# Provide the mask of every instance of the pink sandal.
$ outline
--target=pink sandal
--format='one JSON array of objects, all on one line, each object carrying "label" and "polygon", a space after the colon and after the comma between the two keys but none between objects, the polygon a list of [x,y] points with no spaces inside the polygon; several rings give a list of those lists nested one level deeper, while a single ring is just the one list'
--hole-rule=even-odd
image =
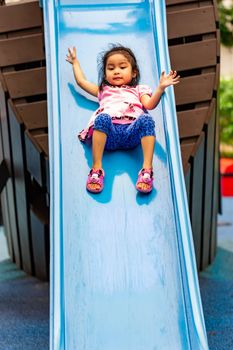
[{"label": "pink sandal", "polygon": [[[105,174],[103,170],[104,169],[98,169],[96,170],[92,168],[89,173],[86,185],[86,189],[90,192],[95,193],[99,193],[103,190],[104,184],[104,178]],[[98,185],[93,187],[92,189],[90,185]]]},{"label": "pink sandal", "polygon": [[152,191],[153,185],[153,170],[151,169],[143,169],[145,168],[141,169],[138,175],[138,179],[136,185],[136,189],[140,192],[144,193],[148,193]]}]

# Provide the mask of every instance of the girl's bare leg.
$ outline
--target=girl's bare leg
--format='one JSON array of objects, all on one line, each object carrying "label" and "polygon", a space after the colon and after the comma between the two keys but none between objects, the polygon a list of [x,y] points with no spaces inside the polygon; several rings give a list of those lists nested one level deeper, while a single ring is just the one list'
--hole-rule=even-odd
[{"label": "girl's bare leg", "polygon": [[[96,170],[101,169],[102,169],[102,159],[105,146],[106,142],[107,136],[105,133],[98,130],[94,130],[93,132],[92,141],[92,155],[93,163],[92,168]],[[94,184],[89,184],[90,189],[97,190],[100,188],[99,184],[92,183]]]},{"label": "girl's bare leg", "polygon": [[95,170],[103,168],[102,167],[102,159],[105,146],[106,142],[107,136],[104,132],[98,130],[94,130],[92,138],[92,150],[93,166],[92,166]]},{"label": "girl's bare leg", "polygon": [[143,164],[143,168],[149,169],[152,168],[153,157],[155,141],[155,137],[153,136],[144,136],[143,138],[142,136],[141,142],[143,153],[143,160],[144,158]]}]

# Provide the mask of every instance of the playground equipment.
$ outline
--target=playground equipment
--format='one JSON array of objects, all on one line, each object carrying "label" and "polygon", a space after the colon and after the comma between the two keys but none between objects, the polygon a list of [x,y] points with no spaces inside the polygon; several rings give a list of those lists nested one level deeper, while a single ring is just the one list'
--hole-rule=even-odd
[{"label": "playground equipment", "polygon": [[[50,242],[54,243],[52,261],[56,262],[53,270],[52,285],[55,292],[58,285],[62,287],[57,290],[57,294],[53,294],[54,308],[52,332],[53,347],[57,349],[62,348],[64,339],[66,340],[65,347],[76,342],[74,331],[75,327],[70,329],[64,320],[67,315],[73,321],[73,312],[77,311],[78,302],[73,304],[73,297],[66,288],[75,285],[73,281],[74,276],[74,250],[71,249],[70,259],[61,260],[68,255],[67,246],[83,250],[79,250],[81,258],[86,250],[91,236],[88,237],[85,247],[85,241],[80,234],[76,236],[73,232],[82,232],[86,226],[82,223],[82,230],[78,231],[82,211],[77,210],[83,206],[83,198],[87,198],[88,203],[93,205],[94,211],[90,213],[90,222],[98,219],[98,226],[102,229],[94,232],[96,240],[100,243],[100,233],[104,234],[101,218],[103,211],[108,217],[111,204],[123,202],[126,213],[127,203],[132,207],[132,214],[138,213],[136,217],[143,219],[143,223],[151,222],[152,218],[156,218],[161,212],[158,207],[159,200],[161,193],[161,188],[167,188],[165,197],[171,209],[168,217],[169,227],[175,228],[168,232],[176,232],[178,250],[174,246],[169,248],[164,258],[165,264],[164,268],[167,274],[171,272],[167,265],[170,261],[174,265],[175,277],[171,274],[171,278],[166,286],[171,291],[173,283],[178,287],[173,292],[180,291],[181,300],[171,295],[171,306],[174,301],[182,311],[172,313],[171,325],[177,327],[171,340],[177,341],[178,346],[187,345],[187,348],[194,348],[198,344],[199,348],[206,348],[204,328],[200,303],[195,272],[192,248],[184,248],[184,239],[190,239],[190,233],[187,216],[183,215],[183,220],[177,222],[177,210],[187,202],[183,196],[181,169],[179,165],[179,152],[177,148],[177,140],[175,136],[171,136],[173,132],[172,121],[167,116],[174,113],[171,92],[168,100],[164,99],[163,106],[158,109],[155,116],[158,120],[159,140],[156,150],[155,166],[157,181],[156,190],[150,200],[145,204],[145,198],[138,197],[135,201],[134,188],[128,174],[132,175],[136,168],[134,164],[127,170],[130,154],[125,155],[121,154],[121,173],[116,175],[108,169],[109,177],[113,183],[112,187],[107,186],[101,203],[89,196],[85,197],[84,187],[82,183],[77,184],[72,181],[59,182],[61,175],[64,180],[66,173],[66,168],[70,170],[70,176],[74,178],[76,173],[80,170],[80,163],[73,164],[75,168],[71,169],[68,155],[78,149],[77,155],[81,156],[79,161],[84,165],[81,171],[81,179],[86,176],[90,154],[87,152],[84,156],[83,150],[76,140],[73,133],[68,139],[69,129],[73,124],[73,132],[77,133],[89,113],[92,106],[87,104],[86,100],[81,100],[84,106],[79,106],[77,97],[77,116],[74,113],[76,102],[76,93],[72,83],[68,84],[72,79],[68,66],[63,62],[62,49],[67,49],[67,37],[73,40],[72,45],[76,37],[79,38],[81,56],[86,48],[85,36],[91,29],[83,24],[80,17],[73,24],[72,19],[80,9],[85,13],[85,4],[79,1],[70,3],[60,1],[57,12],[52,17],[46,17],[55,11],[55,7],[46,12],[45,23],[52,23],[53,18],[57,18],[61,20],[55,23],[54,33],[49,32],[47,39],[47,48],[53,55],[55,65],[49,65],[49,82],[55,83],[56,90],[58,94],[53,102],[60,101],[60,96],[65,96],[69,102],[69,122],[61,117],[64,113],[65,105],[61,103],[59,111],[56,103],[51,104],[51,89],[48,90],[50,99],[50,108],[58,112],[52,115],[61,118],[63,135],[61,139],[58,133],[56,142],[61,143],[63,154],[57,153],[57,144],[49,149],[55,162],[49,173],[54,174],[54,169],[59,169],[58,177],[53,179],[52,198],[54,198],[54,187],[57,191],[57,195],[63,197],[58,200],[53,201],[53,212],[57,216],[52,224],[57,225],[60,212],[63,219],[63,233],[70,233],[63,241],[62,234],[56,243],[53,238]],[[4,223],[7,229],[9,246],[12,258],[29,273],[33,273],[42,278],[48,278],[48,196],[50,192],[48,177],[48,163],[46,107],[45,64],[44,57],[41,14],[37,2],[21,3],[9,6],[3,5],[0,9],[0,17],[13,19],[13,15],[9,17],[9,12],[17,8],[19,14],[22,7],[22,23],[28,29],[20,29],[22,36],[19,35],[19,27],[15,26],[18,19],[7,26],[6,19],[3,28],[4,33],[11,33],[2,38],[0,44],[6,50],[0,50],[0,64],[2,68],[1,110],[2,150],[3,158],[8,167],[11,176],[2,194],[2,203]],[[218,59],[219,55],[218,46],[218,31],[216,27],[216,12],[213,4],[206,6],[204,1],[174,1],[167,1],[168,41],[172,67],[181,72],[182,82],[175,90],[176,101],[183,167],[185,177],[195,248],[197,265],[200,270],[213,260],[216,243],[216,218],[218,207],[218,164],[218,154],[217,150],[218,144],[217,134],[216,103],[215,99],[218,83]],[[161,8],[161,4],[155,2],[160,10],[161,16],[157,16],[156,11],[151,20],[144,21],[148,44],[144,42],[145,38],[142,34],[139,37],[150,54],[147,68],[151,68],[151,72],[143,67],[144,81],[154,84],[158,78],[159,70],[162,66],[168,68],[166,60],[168,56],[167,49],[161,31],[156,36],[153,28],[165,28],[165,12]],[[135,24],[135,18],[140,18],[138,10],[143,17],[147,9],[152,9],[153,2],[141,1],[129,2],[125,5],[132,10],[131,6],[135,6],[137,17],[131,16],[131,24],[138,34],[141,34],[143,26],[139,23]],[[144,312],[148,311],[146,315],[151,321],[155,321],[149,311],[155,309],[163,310],[157,304],[159,299],[155,300],[148,295],[142,300],[148,300],[148,304],[145,304]],[[98,311],[101,304],[104,310],[110,310],[109,305],[100,300],[89,299],[85,302],[92,301],[96,307],[96,312],[92,316],[98,318]],[[121,42],[131,42],[126,34],[128,28],[122,27],[122,34],[121,38],[115,34],[114,38]],[[22,50],[23,41],[29,47],[41,48],[32,57],[28,57],[29,50]],[[148,340],[150,347],[154,338],[161,344],[167,336],[152,335],[154,328]],[[123,3],[117,5],[115,1],[112,5],[115,9],[119,7],[119,24],[123,19]],[[129,233],[128,244],[132,244],[134,228],[130,226],[127,231],[122,227],[122,232]],[[119,165],[119,153],[106,159],[113,164]],[[19,43],[21,49],[17,58],[12,53],[11,48]],[[153,235],[158,224],[164,221],[159,215],[159,221],[154,220],[153,230],[146,230]],[[92,57],[100,50],[101,41],[95,41],[92,46],[95,53]],[[136,329],[130,322],[132,334],[138,332],[140,320],[136,318]],[[94,3],[88,3],[87,17],[93,21],[94,15],[89,12]],[[123,307],[119,298],[113,306],[112,314],[117,311],[117,305]],[[138,300],[135,295],[135,300],[131,306],[133,310],[137,313]],[[146,260],[141,265],[141,278],[146,270]],[[28,21],[24,21],[29,7],[29,3],[31,7],[28,13],[35,11],[34,16],[28,15]],[[121,280],[121,265],[120,265],[115,283]],[[151,258],[157,252],[158,247],[154,246],[154,251],[149,248]],[[106,38],[103,44],[114,40],[105,32]],[[166,274],[161,277],[158,272],[160,269],[155,269],[158,278],[161,282]],[[145,274],[142,285],[150,280],[154,283],[156,279],[147,279]],[[174,158],[171,157],[170,145],[174,145]],[[68,219],[71,214],[77,215],[77,221]],[[124,252],[123,240],[119,243],[120,251]],[[71,20],[71,24],[62,17],[65,13]],[[141,241],[137,230],[136,236],[145,248],[145,241]],[[140,283],[135,285],[135,280],[127,280],[140,289]],[[55,82],[58,75],[61,79],[58,87]],[[125,315],[121,313],[118,320],[120,324]],[[62,187],[72,185],[69,188],[65,187],[65,192],[60,192],[62,182]],[[94,75],[96,70],[93,65],[92,72],[88,65],[88,70]],[[186,228],[186,233],[178,227],[184,224]],[[188,289],[191,282],[194,287],[189,294]],[[163,121],[159,119],[159,114],[166,115]],[[73,206],[70,202],[75,198],[78,202]],[[71,9],[76,5],[80,6],[73,13]],[[63,158],[63,167],[61,168],[58,161]],[[134,338],[128,338],[134,348]],[[59,233],[61,226],[53,226]],[[177,315],[181,316],[179,326],[177,322]],[[142,337],[143,326],[137,336]],[[84,340],[85,330],[79,334]],[[182,208],[180,215],[185,213],[186,207]],[[78,292],[83,293],[85,289],[84,285]],[[105,322],[109,322],[111,328],[111,320],[106,317]],[[57,243],[62,250],[54,249]],[[56,132],[56,128],[50,128],[51,133]],[[166,205],[163,214],[167,214],[168,209]],[[91,35],[98,31],[98,24]],[[64,77],[61,73],[61,68],[66,72]],[[58,58],[55,54],[59,54],[59,65],[56,64]],[[78,273],[85,274],[85,270],[79,270]],[[67,198],[68,193],[72,193],[72,198]],[[126,226],[130,225],[129,220],[125,220]],[[101,329],[96,329],[96,334],[100,334]],[[105,335],[101,333],[103,338],[99,338],[106,341]],[[98,22],[100,29],[104,22]],[[64,275],[62,271],[73,272]],[[71,334],[70,340],[67,340],[67,334]],[[127,196],[122,197],[127,188]],[[102,279],[100,279],[98,287],[101,287]],[[80,31],[77,30],[79,22],[81,27]],[[67,146],[64,142],[64,134],[67,141]],[[115,33],[120,33],[118,26]],[[171,239],[171,246],[176,241]],[[93,278],[92,284],[98,282]],[[48,2],[48,6],[52,6],[52,2]],[[150,76],[152,70],[155,77]],[[99,6],[104,6],[104,0]],[[54,44],[59,51],[54,50]],[[179,204],[176,209],[176,199]],[[78,316],[76,322],[81,322]],[[162,328],[157,332],[163,333]],[[38,18],[38,22],[34,27],[34,24]],[[60,206],[61,202],[67,206]],[[141,222],[134,226],[139,227]],[[115,327],[116,331],[122,329]],[[73,14],[69,17],[70,10]],[[186,310],[191,310],[189,315]],[[144,55],[140,59],[144,61]],[[166,136],[166,130],[170,131]],[[167,140],[171,142],[169,147]],[[162,318],[162,324],[166,323]],[[165,53],[164,59],[161,54]],[[96,247],[92,246],[93,252]],[[136,254],[135,259],[139,261]],[[178,281],[181,277],[182,283]],[[31,20],[33,16],[35,22]],[[82,114],[79,119],[78,114]],[[158,241],[158,246],[162,243]],[[78,242],[84,244],[80,246]],[[108,261],[106,266],[110,266]],[[128,276],[138,276],[129,274]],[[35,44],[38,39],[38,45]],[[59,251],[60,255],[56,256]],[[8,10],[8,18],[6,15]],[[119,188],[123,188],[123,192]],[[81,281],[85,282],[85,278]]]}]

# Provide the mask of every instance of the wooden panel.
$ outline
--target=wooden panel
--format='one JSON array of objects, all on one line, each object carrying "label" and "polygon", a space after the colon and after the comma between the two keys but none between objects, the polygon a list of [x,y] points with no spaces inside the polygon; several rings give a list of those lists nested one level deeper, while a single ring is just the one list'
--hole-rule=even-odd
[{"label": "wooden panel", "polygon": [[1,193],[3,189],[6,185],[7,181],[9,177],[9,171],[6,163],[4,159],[3,158],[0,164],[0,193]]},{"label": "wooden panel", "polygon": [[41,146],[37,141],[37,137],[41,138],[41,136],[40,135],[36,137],[29,132],[30,131],[25,131],[25,139],[26,151],[27,165],[27,169],[30,173],[35,179],[41,187],[45,187],[46,185],[46,171],[43,150]]},{"label": "wooden panel", "polygon": [[166,0],[166,5],[175,5],[183,3],[187,3],[196,2],[196,0]]},{"label": "wooden panel", "polygon": [[207,117],[207,114],[209,109],[208,107],[204,107],[202,108],[198,108],[196,109],[179,112],[177,114],[178,120],[179,134],[180,138],[184,138],[196,136],[200,135],[201,132],[203,128],[204,123]]},{"label": "wooden panel", "polygon": [[48,134],[44,134],[40,135],[36,135],[35,138],[37,142],[38,143],[45,154],[47,156],[49,155],[48,142]]},{"label": "wooden panel", "polygon": [[[10,220],[8,204],[7,195],[7,191],[5,187],[0,195],[1,203],[2,217],[4,229],[6,235],[7,241],[8,252],[12,260],[13,262],[14,260],[14,255],[13,244],[11,228],[10,224]],[[17,264],[19,268],[21,266]]]},{"label": "wooden panel", "polygon": [[213,198],[212,196],[213,204],[212,221],[211,226],[211,230],[210,251],[210,264],[214,259],[216,254],[217,244],[217,216],[219,208],[219,197],[221,196],[220,191],[220,180],[219,147],[219,122],[218,113],[216,109],[216,123],[215,132],[214,153],[214,165],[213,186]]},{"label": "wooden panel", "polygon": [[28,103],[15,105],[18,112],[26,128],[30,130],[35,129],[44,128],[48,126],[47,113],[47,101],[40,101],[38,102]]},{"label": "wooden panel", "polygon": [[11,99],[17,98],[36,95],[46,93],[46,71],[45,67],[41,67],[43,68],[39,68],[14,72],[4,73],[4,77]]},{"label": "wooden panel", "polygon": [[214,89],[217,93],[218,89],[220,80],[220,64],[217,64],[216,67],[216,73],[215,80]]},{"label": "wooden panel", "polygon": [[207,40],[181,45],[170,46],[169,49],[171,62],[171,66],[176,70],[185,70],[216,65],[217,48],[217,44],[216,39]]},{"label": "wooden panel", "polygon": [[201,262],[202,237],[202,222],[203,204],[202,200],[203,192],[203,178],[204,156],[204,134],[202,133],[196,145],[196,151],[193,158],[192,163],[192,182],[191,187],[192,185],[191,204],[191,219],[193,234],[194,244],[196,256],[197,266],[198,270],[200,270]]},{"label": "wooden panel", "polygon": [[12,153],[9,132],[9,122],[6,107],[5,99],[5,95],[0,82],[0,106],[1,128],[2,154],[6,162],[11,175],[12,175],[8,181],[5,188],[2,203],[5,206],[4,211],[4,223],[8,237],[9,246],[11,255],[18,267],[21,267],[21,257],[20,242],[19,237],[17,215],[16,211],[15,196],[14,173],[12,167],[12,163],[11,159],[12,157]]},{"label": "wooden panel", "polygon": [[32,231],[32,242],[33,254],[35,266],[35,273],[36,277],[44,280],[48,280],[49,276],[49,208],[47,205],[47,198],[46,191],[38,185],[35,181],[30,181],[30,199],[29,197],[30,204],[30,219]]},{"label": "wooden panel", "polygon": [[9,214],[10,224],[10,228],[12,237],[13,247],[14,261],[18,267],[22,268],[22,258],[21,243],[19,235],[17,214],[15,198],[15,186],[14,179],[10,179],[7,184],[6,189],[7,198],[7,202]]},{"label": "wooden panel", "polygon": [[207,6],[203,7],[197,8],[187,10],[177,11],[167,13],[168,37],[170,39],[181,37],[194,35],[208,33],[216,31],[215,18],[214,10],[213,6]]},{"label": "wooden panel", "polygon": [[23,270],[29,274],[33,274],[33,262],[31,242],[31,234],[29,222],[29,209],[27,187],[27,182],[28,180],[26,170],[26,164],[25,149],[23,133],[23,125],[16,117],[16,111],[13,104],[11,100],[8,100],[8,107],[9,115],[10,129],[12,144],[12,158],[14,174],[15,184],[16,207],[17,213],[18,223],[20,242],[22,253],[22,260]]},{"label": "wooden panel", "polygon": [[42,14],[41,10],[39,6],[39,2],[35,0],[35,1],[17,3],[1,6],[0,7],[0,33],[8,32],[18,30],[42,26]]},{"label": "wooden panel", "polygon": [[[50,177],[49,158],[47,157],[45,157],[45,161],[46,175],[46,186],[48,194],[50,194]],[[49,202],[49,198],[48,196],[48,200]]]},{"label": "wooden panel", "polygon": [[1,89],[5,92],[7,92],[7,89],[5,81],[3,75],[1,68],[0,69],[0,81]]},{"label": "wooden panel", "polygon": [[186,78],[182,78],[180,84],[176,85],[174,90],[175,92],[176,104],[179,105],[192,103],[204,101],[211,100],[213,92],[215,81],[215,73],[209,73],[200,75],[188,77]]},{"label": "wooden panel", "polygon": [[210,254],[210,243],[211,233],[212,215],[212,211],[213,201],[210,199],[213,198],[213,187],[214,165],[214,147],[213,147],[215,139],[215,109],[213,109],[211,117],[208,124],[207,123],[206,128],[205,135],[206,133],[205,142],[205,165],[204,188],[204,200],[203,223],[203,239],[202,260],[202,264],[201,268],[204,269],[208,266],[209,262]]},{"label": "wooden panel", "polygon": [[[4,225],[8,248],[9,254],[12,260],[14,259],[13,249],[12,234],[10,226],[9,210],[8,205],[7,194],[6,185],[5,188],[1,186],[0,192],[0,196],[1,208],[0,207],[1,214],[0,212],[1,220],[0,225]],[[4,153],[3,155],[4,150],[1,122],[1,112],[2,108],[1,103],[2,103],[6,102],[0,100],[0,159],[1,165],[3,161],[5,164],[4,157]],[[0,179],[1,177],[2,176],[0,172]]]},{"label": "wooden panel", "polygon": [[37,34],[13,38],[9,38],[4,40],[0,40],[0,66],[2,67],[36,61],[44,59],[43,38],[43,34],[41,33]]},{"label": "wooden panel", "polygon": [[42,280],[49,281],[49,225],[48,218],[43,217],[37,212],[31,209],[30,213],[32,232],[32,241],[33,253],[35,265],[35,276]]},{"label": "wooden panel", "polygon": [[191,167],[189,163],[186,163],[186,166],[184,170],[185,177],[183,178],[185,178],[185,182],[187,198],[188,204],[190,209],[190,198],[191,182]]},{"label": "wooden panel", "polygon": [[192,140],[189,140],[181,142],[181,149],[182,161],[184,167],[187,164],[190,157],[192,153],[193,149],[195,146],[196,140],[194,139],[190,139]]},{"label": "wooden panel", "polygon": [[220,59],[220,44],[221,40],[220,33],[220,29],[217,29],[216,33],[217,43],[217,55]]}]

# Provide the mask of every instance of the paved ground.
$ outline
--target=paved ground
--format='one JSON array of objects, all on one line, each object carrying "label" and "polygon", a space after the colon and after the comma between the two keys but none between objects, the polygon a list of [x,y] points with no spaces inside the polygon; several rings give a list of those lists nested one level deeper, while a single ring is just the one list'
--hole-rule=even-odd
[{"label": "paved ground", "polygon": [[8,253],[6,247],[6,242],[2,228],[0,228],[0,350],[49,350],[49,288],[48,283],[43,283],[32,277],[27,276],[24,272],[20,271],[9,259]]},{"label": "paved ground", "polygon": [[[32,277],[29,277],[9,261],[3,229],[0,229],[0,350],[49,350],[49,288],[48,283],[43,283]],[[223,215],[219,217],[218,232],[218,246],[216,259],[210,267],[200,274],[200,287],[210,350],[229,350],[233,349],[233,197],[231,198],[224,198],[223,205]]]},{"label": "paved ground", "polygon": [[218,221],[218,246],[216,258],[213,264],[200,274],[200,286],[208,338],[210,350],[229,350],[233,349],[233,197],[223,197],[223,215],[219,216]]}]

